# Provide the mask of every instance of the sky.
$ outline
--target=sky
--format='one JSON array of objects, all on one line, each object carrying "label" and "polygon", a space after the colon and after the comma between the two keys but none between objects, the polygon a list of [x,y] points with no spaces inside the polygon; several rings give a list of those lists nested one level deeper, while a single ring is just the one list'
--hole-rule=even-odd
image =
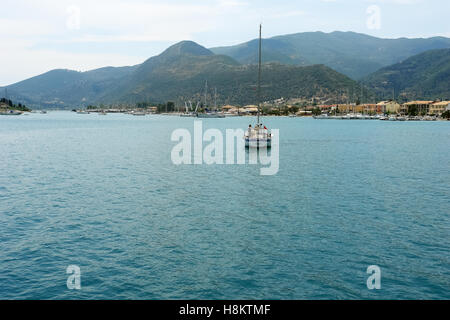
[{"label": "sky", "polygon": [[54,69],[68,69],[84,71],[106,66],[136,65],[161,52],[171,45],[183,40],[192,40],[208,48],[242,43],[258,37],[258,24],[263,22],[263,37],[311,31],[353,31],[383,38],[450,36],[450,24],[447,16],[450,11],[450,1],[444,0],[254,0],[126,0],[1,0],[0,8],[0,86],[11,84]]}]

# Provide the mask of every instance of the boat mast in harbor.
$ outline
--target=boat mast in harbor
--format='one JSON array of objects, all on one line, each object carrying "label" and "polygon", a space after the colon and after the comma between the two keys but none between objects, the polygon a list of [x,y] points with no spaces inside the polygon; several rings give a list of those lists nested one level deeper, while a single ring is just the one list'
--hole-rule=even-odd
[{"label": "boat mast in harbor", "polygon": [[205,91],[204,100],[205,98],[204,103],[204,107],[206,110],[207,106],[207,98],[208,86],[208,82],[206,79],[205,87]]},{"label": "boat mast in harbor", "polygon": [[257,125],[261,124],[260,123],[260,118],[261,98],[261,78],[262,58],[262,26],[260,23],[259,38],[259,55],[258,72],[258,76],[257,95],[258,110],[257,113]]},{"label": "boat mast in harbor", "polygon": [[247,148],[271,148],[272,136],[268,129],[260,123],[261,115],[261,84],[262,62],[262,25],[260,25],[259,32],[259,55],[258,72],[257,95],[257,122],[254,128],[250,125],[245,135],[245,144]]},{"label": "boat mast in harbor", "polygon": [[[214,103],[215,107],[214,106],[215,110],[211,110],[207,108],[207,100],[208,88],[208,84],[207,80],[205,86],[204,105],[204,109],[202,113],[197,113],[197,117],[200,118],[225,118],[225,115],[222,113],[217,112],[217,108],[216,99]],[[215,100],[216,98],[217,92],[216,90],[215,93]]]},{"label": "boat mast in harbor", "polygon": [[217,112],[217,88],[215,88],[214,99],[214,111]]}]

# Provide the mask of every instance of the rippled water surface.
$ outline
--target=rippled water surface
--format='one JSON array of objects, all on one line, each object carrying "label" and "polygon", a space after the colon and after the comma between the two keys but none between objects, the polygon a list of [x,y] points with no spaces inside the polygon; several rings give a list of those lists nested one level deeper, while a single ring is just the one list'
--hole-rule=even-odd
[{"label": "rippled water surface", "polygon": [[[280,130],[280,172],[274,176],[260,176],[258,165],[205,166],[174,166],[170,160],[172,131],[178,128],[193,129],[193,119],[161,116],[134,117],[126,115],[82,115],[66,112],[54,112],[46,115],[34,114],[28,116],[0,117],[0,299],[336,299],[450,299],[450,122],[412,122],[342,121],[287,118],[267,118],[264,123]],[[250,118],[204,119],[204,128],[246,128]],[[369,265],[379,265],[382,271],[382,289],[377,291],[368,291],[366,270]],[[66,267],[73,264],[80,266],[82,290],[78,291],[67,290]]]}]

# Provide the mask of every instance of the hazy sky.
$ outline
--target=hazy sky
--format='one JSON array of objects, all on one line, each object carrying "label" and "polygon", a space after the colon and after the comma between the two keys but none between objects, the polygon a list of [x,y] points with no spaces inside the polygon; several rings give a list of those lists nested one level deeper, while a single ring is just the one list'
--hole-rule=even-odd
[{"label": "hazy sky", "polygon": [[308,31],[354,31],[387,38],[412,37],[450,36],[450,25],[448,15],[450,8],[450,0],[298,0],[294,1],[280,0],[180,0],[170,1],[148,0],[2,0],[0,19],[0,85],[7,85],[56,68],[64,68],[83,71],[109,65],[116,66],[139,64],[151,56],[158,54],[170,45],[182,40],[192,40],[207,47],[237,44],[257,37],[259,22],[264,24],[264,37]]}]

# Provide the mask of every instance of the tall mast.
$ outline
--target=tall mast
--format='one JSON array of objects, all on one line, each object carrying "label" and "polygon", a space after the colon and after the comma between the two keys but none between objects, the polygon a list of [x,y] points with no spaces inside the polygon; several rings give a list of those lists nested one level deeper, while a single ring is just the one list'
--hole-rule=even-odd
[{"label": "tall mast", "polygon": [[208,84],[208,83],[206,79],[205,88],[205,104],[204,108],[207,108],[207,98]]},{"label": "tall mast", "polygon": [[262,26],[260,23],[259,38],[259,55],[258,74],[258,78],[257,97],[258,106],[257,121],[258,126],[260,122],[260,117],[261,97],[261,71],[262,57],[261,59],[262,51]]}]

